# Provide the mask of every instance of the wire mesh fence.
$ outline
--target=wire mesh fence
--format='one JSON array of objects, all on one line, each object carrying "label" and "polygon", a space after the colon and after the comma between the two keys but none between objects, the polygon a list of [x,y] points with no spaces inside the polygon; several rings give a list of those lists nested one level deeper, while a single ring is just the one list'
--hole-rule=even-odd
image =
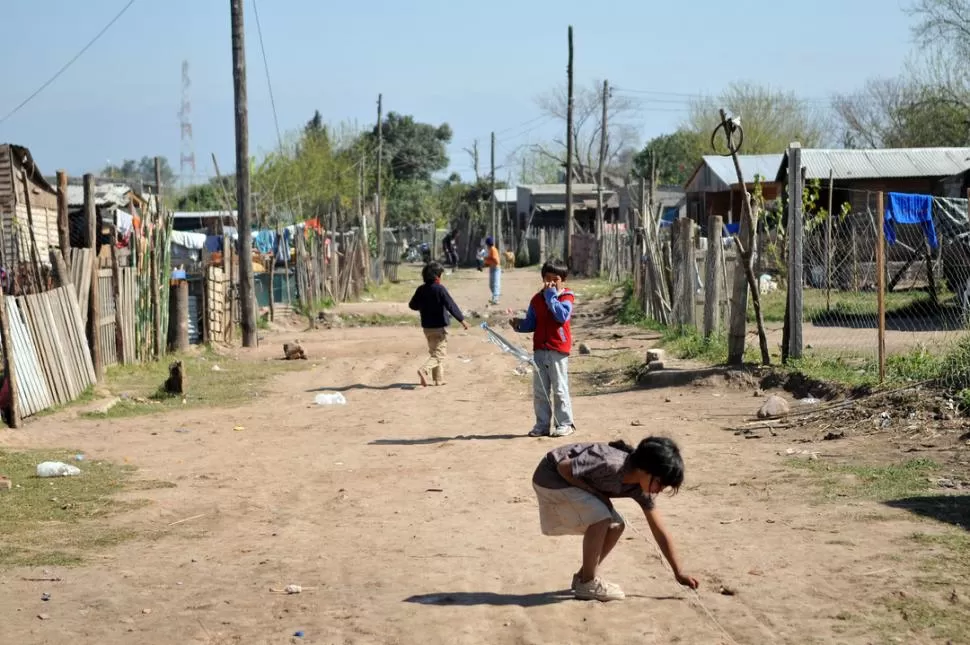
[{"label": "wire mesh fence", "polygon": [[[927,197],[925,217],[921,220],[905,216],[891,205],[892,194],[836,189],[835,202],[843,204],[831,217],[825,209],[805,210],[802,241],[802,282],[796,290],[802,303],[800,357],[791,363],[819,377],[850,383],[894,383],[933,380],[955,391],[970,390],[970,207],[967,199]],[[731,237],[711,238],[711,231],[693,227],[689,242],[682,242],[686,229],[676,225],[654,239],[641,233],[631,237],[633,264],[631,296],[637,315],[666,326],[668,338],[678,336],[687,342],[680,344],[705,358],[724,361],[727,357],[727,332],[736,300],[734,276],[741,266]],[[789,297],[789,275],[794,275],[789,240],[782,221],[762,223],[755,255],[756,284],[772,363],[779,364],[785,354],[786,319]],[[746,302],[746,359],[759,361],[758,336],[751,293]],[[695,268],[688,268],[686,249],[693,248]],[[708,275],[718,278],[710,285]]]}]

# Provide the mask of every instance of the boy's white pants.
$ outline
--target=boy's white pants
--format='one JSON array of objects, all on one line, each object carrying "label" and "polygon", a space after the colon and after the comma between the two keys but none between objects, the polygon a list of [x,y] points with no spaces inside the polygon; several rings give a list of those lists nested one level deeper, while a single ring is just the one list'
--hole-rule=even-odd
[{"label": "boy's white pants", "polygon": [[533,380],[533,392],[536,423],[533,429],[549,430],[551,423],[554,427],[573,426],[573,420],[568,380],[568,355],[549,350],[538,350],[534,351],[535,370]]}]

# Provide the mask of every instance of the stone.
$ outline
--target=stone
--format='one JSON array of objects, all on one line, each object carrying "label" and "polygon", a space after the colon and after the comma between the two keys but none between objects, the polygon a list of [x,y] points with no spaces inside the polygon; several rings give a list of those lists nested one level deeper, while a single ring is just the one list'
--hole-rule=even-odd
[{"label": "stone", "polygon": [[648,364],[657,361],[661,362],[665,360],[665,351],[661,349],[651,349],[647,350],[646,357],[646,361]]},{"label": "stone", "polygon": [[655,360],[648,363],[647,368],[649,372],[659,371],[664,369],[664,362],[659,360]]},{"label": "stone", "polygon": [[779,396],[775,395],[770,395],[760,409],[757,415],[759,419],[775,418],[787,415],[790,411],[790,407],[787,401]]},{"label": "stone", "polygon": [[589,347],[584,343],[579,343],[578,348],[579,354],[584,355],[590,355],[591,351]]}]

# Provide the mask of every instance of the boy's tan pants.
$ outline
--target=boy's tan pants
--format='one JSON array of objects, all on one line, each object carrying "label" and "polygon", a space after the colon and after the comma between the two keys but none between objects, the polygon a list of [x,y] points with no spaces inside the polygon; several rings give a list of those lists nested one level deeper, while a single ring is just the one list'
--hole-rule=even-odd
[{"label": "boy's tan pants", "polygon": [[439,329],[423,329],[428,343],[429,357],[422,367],[422,371],[426,373],[430,372],[434,383],[439,385],[444,383],[444,376],[443,365],[447,350],[447,331],[444,327]]}]

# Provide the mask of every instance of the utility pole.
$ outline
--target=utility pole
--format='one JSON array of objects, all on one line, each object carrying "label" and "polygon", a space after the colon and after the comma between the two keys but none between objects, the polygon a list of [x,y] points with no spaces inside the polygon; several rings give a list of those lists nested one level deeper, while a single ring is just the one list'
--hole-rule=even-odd
[{"label": "utility pole", "polygon": [[567,133],[566,184],[566,217],[565,256],[562,260],[571,268],[571,256],[572,248],[571,239],[574,228],[573,214],[572,167],[574,151],[573,146],[573,109],[574,105],[573,92],[573,28],[570,24],[568,28],[567,101]]},{"label": "utility pole", "polygon": [[250,183],[250,167],[248,137],[248,117],[244,31],[244,0],[230,0],[231,14],[233,69],[235,108],[236,171],[239,251],[238,255],[241,320],[243,346],[249,348],[258,345],[253,276]]},{"label": "utility pole", "polygon": [[490,163],[490,204],[492,229],[495,241],[496,247],[501,249],[501,227],[499,224],[496,206],[495,193],[495,133],[491,132]]},{"label": "utility pole", "polygon": [[382,102],[382,95],[379,93],[378,100],[377,124],[378,134],[378,147],[377,164],[375,230],[377,241],[377,261],[378,259],[377,280],[378,284],[383,284],[384,274],[384,256],[383,233],[384,224],[383,217],[383,207],[381,187],[382,187],[382,155],[383,143]]},{"label": "utility pole", "polygon": [[604,168],[607,151],[607,107],[609,92],[608,80],[603,82],[602,103],[602,109],[598,174],[596,240],[601,240],[604,233],[605,225],[605,208],[603,196],[604,178]]}]

